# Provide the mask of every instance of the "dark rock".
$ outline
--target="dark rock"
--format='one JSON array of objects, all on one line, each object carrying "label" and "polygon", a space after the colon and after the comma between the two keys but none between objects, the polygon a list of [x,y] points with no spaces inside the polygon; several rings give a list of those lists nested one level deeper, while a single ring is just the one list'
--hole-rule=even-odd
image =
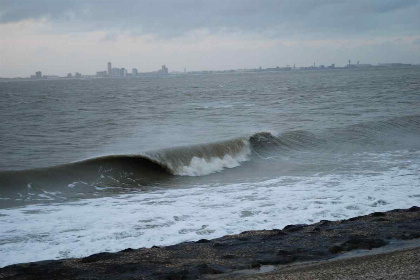
[{"label": "dark rock", "polygon": [[284,250],[280,249],[279,251],[278,249],[277,256],[280,256],[291,255],[292,253],[286,250]]},{"label": "dark rock", "polygon": [[200,274],[219,274],[227,272],[229,270],[224,267],[220,265],[217,265],[201,264],[195,267],[195,268],[199,273]]},{"label": "dark rock", "polygon": [[188,279],[188,275],[189,273],[186,269],[178,271],[168,273],[162,276],[158,276],[157,278],[153,278],[156,279],[175,280],[183,280]]},{"label": "dark rock", "polygon": [[104,252],[104,253],[93,254],[93,255],[83,258],[81,260],[82,263],[89,263],[101,261],[106,260],[114,259],[119,256],[115,255],[117,254],[111,253]]},{"label": "dark rock", "polygon": [[258,262],[255,262],[250,264],[250,268],[260,268],[261,266],[262,265]]},{"label": "dark rock", "polygon": [[366,249],[371,250],[371,249],[380,247],[384,246],[388,244],[389,243],[381,239],[368,238],[360,237],[352,237],[347,241],[340,246],[341,247],[343,251],[349,251],[359,249]]},{"label": "dark rock", "polygon": [[275,229],[277,230],[272,230],[270,235],[268,235],[264,236],[263,240],[272,239],[278,239],[279,237],[281,238],[282,236],[286,236],[287,234],[287,233],[281,230]]},{"label": "dark rock", "polygon": [[288,225],[282,229],[284,230],[282,231],[293,232],[299,231],[303,229],[308,225],[304,224],[298,224],[296,225]]},{"label": "dark rock", "polygon": [[273,231],[277,234],[275,235],[287,235],[287,233],[282,230],[277,229]]},{"label": "dark rock", "polygon": [[420,232],[413,232],[411,233],[404,233],[398,237],[400,238],[398,239],[408,240],[413,239],[420,238]]},{"label": "dark rock", "polygon": [[221,257],[224,259],[232,259],[236,258],[236,256],[232,254],[228,254]]},{"label": "dark rock", "polygon": [[382,212],[375,212],[371,214],[368,216],[375,217],[379,217],[386,216],[386,214]]},{"label": "dark rock", "polygon": [[309,261],[323,259],[324,259],[331,255],[330,254],[328,250],[314,250],[310,248],[308,249],[305,248],[300,250],[293,255],[295,261]]},{"label": "dark rock", "polygon": [[360,249],[365,249],[369,250],[387,245],[389,243],[381,239],[368,238],[362,237],[353,237],[344,243],[340,245],[335,245],[329,248],[328,251],[333,254],[336,254],[342,251],[348,251]]},{"label": "dark rock", "polygon": [[407,210],[410,212],[419,212],[420,211],[420,207],[414,206],[410,208]]},{"label": "dark rock", "polygon": [[211,241],[207,239],[201,239],[195,242],[196,243],[210,243]]},{"label": "dark rock", "polygon": [[282,250],[278,250],[274,257],[270,254],[267,254],[264,258],[260,259],[257,260],[258,263],[262,265],[269,265],[286,264],[292,262],[296,259],[295,256],[293,256],[292,252],[286,250],[280,249]]},{"label": "dark rock", "polygon": [[215,242],[213,245],[213,247],[217,248],[218,247],[225,247],[226,245],[219,242]]},{"label": "dark rock", "polygon": [[292,255],[289,255],[285,256],[278,256],[270,263],[273,264],[277,264],[275,265],[282,264],[287,264],[292,262],[296,260],[296,257]]},{"label": "dark rock", "polygon": [[308,233],[317,234],[321,229],[319,227],[316,227],[311,231]]},{"label": "dark rock", "polygon": [[121,251],[119,252],[130,252],[135,250],[131,248],[127,248]]},{"label": "dark rock", "polygon": [[327,250],[331,253],[334,254],[336,254],[342,251],[343,250],[342,247],[338,246],[337,247],[336,245],[331,247]]},{"label": "dark rock", "polygon": [[258,259],[257,262],[262,265],[274,265],[287,264],[292,262],[296,260],[296,257],[292,255],[278,255],[274,257],[269,257],[262,259]]},{"label": "dark rock", "polygon": [[118,264],[112,263],[107,265],[104,271],[107,274],[117,273],[120,274],[134,273],[145,268],[140,264],[136,263]]},{"label": "dark rock", "polygon": [[384,218],[377,218],[372,221],[379,222],[385,222],[390,221],[388,219]]}]

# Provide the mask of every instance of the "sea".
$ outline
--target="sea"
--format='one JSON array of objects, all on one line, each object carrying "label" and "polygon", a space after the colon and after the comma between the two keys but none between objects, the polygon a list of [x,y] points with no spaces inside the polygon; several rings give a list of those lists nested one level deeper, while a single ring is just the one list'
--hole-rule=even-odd
[{"label": "sea", "polygon": [[82,257],[101,252],[114,252],[128,248],[163,246],[230,235],[250,230],[280,229],[287,225],[313,223],[323,220],[340,220],[376,212],[420,205],[420,66],[341,70],[257,72],[142,76],[135,78],[108,78],[37,80],[3,80],[0,85],[0,266],[51,259]]}]

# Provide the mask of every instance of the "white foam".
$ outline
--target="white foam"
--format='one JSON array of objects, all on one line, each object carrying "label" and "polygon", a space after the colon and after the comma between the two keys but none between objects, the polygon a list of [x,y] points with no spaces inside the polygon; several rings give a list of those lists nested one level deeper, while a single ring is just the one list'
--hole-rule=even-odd
[{"label": "white foam", "polygon": [[238,154],[234,155],[226,154],[223,158],[215,157],[208,159],[197,157],[193,157],[190,162],[188,166],[183,166],[174,171],[175,175],[188,176],[200,176],[207,175],[212,173],[219,172],[226,168],[232,168],[240,166],[240,163],[248,160],[248,157],[251,152],[250,145],[248,141],[244,141],[244,145],[242,149]]},{"label": "white foam", "polygon": [[[250,230],[281,228],[289,224],[317,222],[322,219],[333,220],[343,219],[375,212],[420,205],[420,158],[417,154],[409,161],[400,158],[399,168],[393,167],[381,172],[367,172],[307,176],[286,176],[258,182],[222,185],[210,185],[184,189],[171,189],[86,200],[69,203],[59,203],[48,205],[31,205],[20,208],[0,210],[0,266],[16,263],[72,257],[81,257],[104,251],[118,251],[129,247],[134,248],[168,245],[205,238],[209,239]],[[394,157],[389,157],[388,160],[399,161]],[[382,156],[380,160],[386,160],[386,156]]]}]

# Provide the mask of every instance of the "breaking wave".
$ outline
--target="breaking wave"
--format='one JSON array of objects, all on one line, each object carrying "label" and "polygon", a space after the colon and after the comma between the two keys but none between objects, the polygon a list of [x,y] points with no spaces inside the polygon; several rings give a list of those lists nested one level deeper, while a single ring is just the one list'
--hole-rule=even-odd
[{"label": "breaking wave", "polygon": [[145,154],[154,162],[158,162],[164,168],[174,175],[189,176],[200,176],[218,172],[226,168],[233,168],[239,166],[241,162],[246,161],[251,152],[249,140],[245,138],[238,138],[236,139],[213,143],[183,147],[171,148]]},{"label": "breaking wave", "polygon": [[306,131],[299,130],[282,133],[277,136],[267,132],[262,132],[229,140],[192,146],[178,147],[149,152],[139,155],[113,155],[95,158],[48,168],[0,172],[0,195],[7,189],[16,191],[17,186],[26,189],[29,183],[32,187],[31,192],[41,187],[43,192],[54,191],[56,186],[84,185],[88,184],[97,187],[138,187],[162,184],[174,176],[201,176],[219,172],[225,169],[239,167],[243,162],[269,158],[273,156],[279,156],[301,150],[321,151],[322,150],[332,152],[341,151],[355,146],[365,152],[369,148],[391,146],[396,149],[401,148],[419,148],[420,122],[420,116],[407,116],[384,121],[364,123],[343,128],[331,129],[317,134]]}]

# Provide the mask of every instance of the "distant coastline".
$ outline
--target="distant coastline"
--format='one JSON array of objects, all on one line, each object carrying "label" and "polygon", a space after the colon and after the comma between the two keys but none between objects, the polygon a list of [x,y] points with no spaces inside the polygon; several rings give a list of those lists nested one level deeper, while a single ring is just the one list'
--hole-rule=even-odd
[{"label": "distant coastline", "polygon": [[342,67],[334,64],[327,66],[323,65],[315,66],[317,65],[299,67],[286,65],[286,67],[262,68],[252,68],[221,70],[183,71],[185,72],[175,71],[169,72],[164,64],[160,70],[153,72],[137,72],[137,69],[133,68],[134,73],[129,73],[123,70],[123,75],[107,75],[105,71],[101,71],[94,75],[83,75],[77,72],[72,76],[70,72],[67,76],[51,75],[42,75],[40,70],[38,71],[39,75],[33,75],[30,77],[16,77],[10,78],[0,77],[0,81],[4,81],[17,80],[21,81],[36,80],[61,80],[94,79],[126,79],[135,78],[156,77],[170,75],[180,75],[203,74],[218,74],[241,73],[253,73],[276,72],[303,71],[316,71],[339,70],[355,70],[378,69],[420,67],[420,64],[392,63],[384,63],[376,65],[368,64],[352,64],[350,63]]}]

